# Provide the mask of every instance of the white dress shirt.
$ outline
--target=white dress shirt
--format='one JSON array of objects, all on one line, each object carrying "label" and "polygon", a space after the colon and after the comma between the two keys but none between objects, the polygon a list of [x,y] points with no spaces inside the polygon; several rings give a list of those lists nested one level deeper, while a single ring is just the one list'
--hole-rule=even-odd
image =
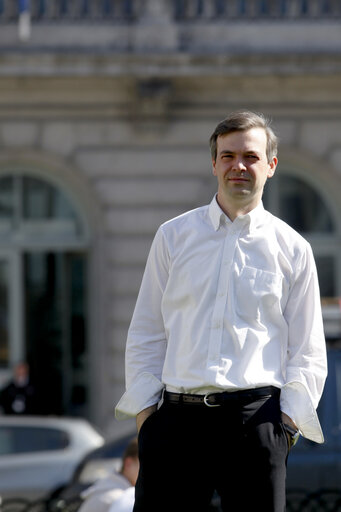
[{"label": "white dress shirt", "polygon": [[134,415],[159,401],[164,388],[173,392],[204,394],[208,392],[233,391],[271,385],[281,388],[281,410],[293,419],[305,437],[321,443],[324,437],[315,411],[322,393],[327,372],[326,353],[319,289],[316,268],[310,245],[296,231],[264,209],[262,203],[249,213],[238,217],[232,223],[220,208],[214,196],[211,204],[186,213],[163,224],[156,233],[150,252],[135,309],[129,330],[126,351],[126,391],[116,407],[116,416],[120,419]]},{"label": "white dress shirt", "polygon": [[[133,487],[128,488],[130,489],[125,490],[122,494],[118,499],[114,501],[110,507],[108,512],[132,512],[133,510],[135,499],[135,488]],[[93,511],[96,512],[98,511]]]},{"label": "white dress shirt", "polygon": [[92,485],[81,492],[81,496],[84,501],[80,507],[78,512],[108,512],[112,504],[121,499],[125,492],[131,488],[131,484],[126,477],[116,471],[106,477],[99,478]]}]

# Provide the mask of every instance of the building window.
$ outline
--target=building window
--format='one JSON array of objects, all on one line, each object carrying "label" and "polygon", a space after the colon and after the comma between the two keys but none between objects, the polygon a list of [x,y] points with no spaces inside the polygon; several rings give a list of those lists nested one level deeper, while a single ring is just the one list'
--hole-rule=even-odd
[{"label": "building window", "polygon": [[4,371],[20,360],[28,360],[34,378],[41,392],[42,413],[87,414],[87,323],[86,319],[87,289],[87,239],[85,226],[81,215],[77,210],[70,197],[56,185],[37,177],[18,172],[0,177],[0,368]]},{"label": "building window", "polygon": [[[18,175],[0,178],[0,243],[3,239],[7,242],[24,241],[33,236],[41,235],[45,238],[63,239],[64,243],[67,239],[72,240],[76,237],[81,236],[81,223],[71,203],[59,189],[38,178]],[[32,242],[39,242],[33,238]]]},{"label": "building window", "polygon": [[267,182],[264,192],[263,200],[265,208],[272,212],[290,225],[310,242],[314,253],[319,276],[321,297],[326,301],[341,295],[341,256],[338,249],[339,243],[339,237],[336,225],[327,203],[318,190],[305,180],[281,170],[275,177]]},{"label": "building window", "polygon": [[9,268],[8,261],[0,259],[0,367],[8,364],[9,348],[10,350],[9,341]]}]

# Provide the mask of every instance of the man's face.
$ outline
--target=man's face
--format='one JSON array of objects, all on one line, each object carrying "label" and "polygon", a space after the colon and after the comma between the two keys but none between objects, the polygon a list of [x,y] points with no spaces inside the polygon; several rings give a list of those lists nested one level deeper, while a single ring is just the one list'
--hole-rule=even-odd
[{"label": "man's face", "polygon": [[213,174],[217,176],[218,184],[218,200],[227,202],[232,205],[249,205],[251,209],[255,207],[261,199],[265,183],[268,178],[272,177],[275,171],[277,163],[277,159],[275,156],[269,163],[266,154],[267,139],[265,130],[261,128],[253,128],[246,131],[239,131],[233,132],[224,136],[219,136],[217,140],[217,156],[215,161],[213,161]]}]

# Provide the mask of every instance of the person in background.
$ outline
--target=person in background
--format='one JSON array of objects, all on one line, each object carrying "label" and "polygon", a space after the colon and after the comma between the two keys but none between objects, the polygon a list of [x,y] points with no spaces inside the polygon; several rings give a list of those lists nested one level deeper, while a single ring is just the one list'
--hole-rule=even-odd
[{"label": "person in background", "polygon": [[287,455],[300,434],[315,442],[324,442],[316,410],[327,374],[326,351],[317,272],[310,244],[288,225],[263,208],[262,196],[267,180],[274,176],[277,165],[277,138],[264,115],[238,110],[219,123],[210,137],[210,144],[213,174],[217,179],[217,191],[210,204],[195,209],[166,222],[158,229],[152,245],[128,335],[126,354],[126,391],[115,409],[118,419],[136,416],[139,439],[140,472],[136,483],[134,512],[206,512],[214,490],[219,493],[223,512],[285,512],[285,490]]},{"label": "person in background", "polygon": [[79,512],[109,512],[110,507],[121,500],[122,506],[128,507],[130,502],[132,507],[125,510],[132,510],[134,499],[134,489],[139,469],[138,448],[137,439],[135,438],[128,444],[123,456],[121,471],[113,473],[106,478],[100,479],[82,493],[83,503],[79,509]]},{"label": "person in background", "polygon": [[14,366],[13,373],[13,377],[9,383],[4,387],[0,393],[0,405],[4,414],[11,415],[32,415],[38,413],[38,402],[36,389],[31,380],[30,375],[30,369],[27,362],[20,362]]},{"label": "person in background", "polygon": [[109,508],[109,512],[132,512],[134,504],[135,493],[135,489],[132,487],[123,492],[121,496],[116,500],[113,503]]}]

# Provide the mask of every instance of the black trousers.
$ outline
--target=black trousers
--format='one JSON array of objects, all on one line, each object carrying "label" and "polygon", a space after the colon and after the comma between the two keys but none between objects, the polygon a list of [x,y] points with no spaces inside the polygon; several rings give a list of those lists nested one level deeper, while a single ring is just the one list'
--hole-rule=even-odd
[{"label": "black trousers", "polygon": [[220,495],[223,512],[250,512],[255,509],[264,512],[285,512],[285,492],[286,466],[289,447],[286,434],[281,421],[278,390],[273,396],[255,399],[246,403],[244,400],[228,402],[222,406],[211,408],[204,405],[174,404],[165,403],[143,423],[139,436],[140,471],[136,485],[134,512],[207,512],[214,490]]}]

